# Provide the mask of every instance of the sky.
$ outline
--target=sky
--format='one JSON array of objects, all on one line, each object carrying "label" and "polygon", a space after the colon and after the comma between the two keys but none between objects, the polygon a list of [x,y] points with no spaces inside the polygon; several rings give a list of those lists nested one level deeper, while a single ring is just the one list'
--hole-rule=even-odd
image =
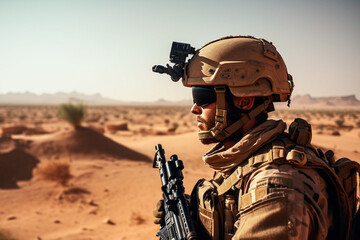
[{"label": "sky", "polygon": [[310,94],[314,96],[335,96],[355,94],[360,100],[360,43],[360,0],[255,0],[251,1],[235,0],[212,1],[198,0],[130,0],[0,0],[0,93],[29,91],[37,94],[75,91],[88,94],[100,93],[102,96],[125,101],[155,101],[162,98],[173,101],[191,98],[191,90],[182,86],[181,82],[173,83],[167,75],[154,74],[151,69],[153,65],[169,63],[169,54],[172,41],[188,43],[197,48],[220,37],[231,35],[251,35],[271,41],[283,57],[289,72],[293,76],[295,84],[294,94]]}]

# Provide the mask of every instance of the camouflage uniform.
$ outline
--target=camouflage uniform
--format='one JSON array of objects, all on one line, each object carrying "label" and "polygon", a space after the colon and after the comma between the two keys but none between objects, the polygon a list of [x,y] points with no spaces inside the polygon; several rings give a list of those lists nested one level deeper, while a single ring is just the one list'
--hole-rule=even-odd
[{"label": "camouflage uniform", "polygon": [[[287,102],[289,106],[294,85],[292,77],[288,72],[282,57],[271,42],[250,36],[230,36],[212,41],[195,51],[189,44],[173,43],[170,59],[176,65],[172,67],[154,66],[154,71],[171,75],[172,80],[176,81],[181,77],[183,85],[193,89],[194,106],[201,109],[192,113],[200,115],[206,106],[215,102],[213,125],[198,132],[199,139],[204,143],[220,142],[202,157],[204,162],[216,171],[214,177],[211,181],[200,180],[193,189],[191,205],[194,219],[201,239],[346,239],[349,232],[351,201],[355,207],[357,201],[353,190],[356,185],[353,177],[348,174],[351,167],[343,166],[345,174],[339,178],[347,180],[341,182],[335,173],[336,167],[321,151],[314,149],[311,143],[311,126],[302,120],[295,120],[286,134],[286,124],[281,121],[268,120],[264,122],[264,115],[274,110],[273,102]],[[241,134],[247,124],[255,122],[259,124],[244,135]],[[240,99],[254,102],[248,109],[239,103]],[[241,136],[240,140],[227,150],[223,142],[230,143]],[[185,64],[186,56],[193,54],[192,58]],[[357,208],[353,208],[352,215],[355,215]],[[254,99],[259,100],[256,105]],[[342,186],[345,181],[347,186]],[[356,166],[359,172],[360,166]]]},{"label": "camouflage uniform", "polygon": [[[308,167],[287,157],[296,143],[290,140],[288,135],[284,133],[285,125],[282,121],[269,120],[248,133],[242,140],[231,148],[223,151],[221,144],[217,145],[204,156],[205,163],[214,168],[217,173],[211,181],[200,181],[193,192],[194,201],[192,202],[200,234],[202,239],[326,239],[333,224],[333,203],[329,202],[328,185],[318,170]],[[230,167],[231,171],[243,169],[241,176],[231,183],[224,191],[229,190],[219,196],[209,197],[209,189],[216,193],[226,177],[234,176],[218,162],[224,162],[229,166],[239,158],[241,159],[238,165]],[[307,161],[321,164],[325,161],[320,158],[318,152],[309,145],[303,151],[307,157]],[[232,200],[232,206],[226,203],[230,195]]]}]

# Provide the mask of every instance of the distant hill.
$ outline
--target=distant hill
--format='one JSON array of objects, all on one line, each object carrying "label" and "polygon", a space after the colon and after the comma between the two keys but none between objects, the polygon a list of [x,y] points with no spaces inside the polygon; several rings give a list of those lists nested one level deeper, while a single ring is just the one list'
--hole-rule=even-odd
[{"label": "distant hill", "polygon": [[[193,104],[191,99],[187,99],[176,101],[170,101],[163,99],[151,102],[132,102],[122,101],[104,97],[100,94],[85,94],[73,91],[69,93],[61,92],[50,94],[40,94],[40,95],[29,92],[0,94],[0,105],[56,105],[69,102],[76,103],[82,103],[88,105],[113,105],[148,106],[190,106]],[[324,107],[360,107],[360,102],[355,95],[331,97],[313,97],[308,94],[304,95],[296,95],[291,98],[291,107],[317,107],[315,108]]]},{"label": "distant hill", "polygon": [[12,93],[0,94],[0,105],[58,105],[58,104],[71,102],[72,103],[82,103],[88,105],[133,105],[135,106],[144,105],[169,106],[174,105],[187,106],[191,106],[192,102],[191,100],[169,101],[162,99],[152,102],[131,102],[121,101],[109,98],[104,97],[100,94],[85,94],[73,91],[69,93],[62,92],[58,92],[53,94],[35,94],[30,92],[16,93]]},{"label": "distant hill", "polygon": [[0,94],[0,104],[21,105],[52,105],[70,102],[75,103],[80,103],[92,105],[92,104],[96,105],[109,104],[119,104],[122,102],[112,99],[103,97],[99,94],[85,94],[79,93],[74,91],[70,93],[58,92],[54,94],[40,94],[40,95],[29,92],[19,93],[12,93],[12,92],[4,94]]},{"label": "distant hill", "polygon": [[317,107],[358,107],[360,106],[360,102],[356,97],[355,95],[344,96],[326,97],[312,97],[311,95],[307,94],[305,95],[296,95],[291,98],[291,106],[298,107],[298,106]]}]

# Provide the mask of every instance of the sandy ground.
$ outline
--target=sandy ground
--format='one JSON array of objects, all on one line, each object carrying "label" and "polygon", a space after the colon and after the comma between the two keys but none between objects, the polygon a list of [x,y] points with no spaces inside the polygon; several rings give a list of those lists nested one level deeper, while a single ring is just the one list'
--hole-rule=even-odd
[{"label": "sandy ground", "polygon": [[[202,163],[201,156],[211,147],[200,144],[197,137],[194,118],[187,112],[188,108],[94,108],[88,110],[90,115],[84,123],[85,128],[75,133],[69,125],[56,118],[56,108],[27,108],[1,107],[0,112],[6,119],[0,124],[1,128],[23,125],[27,128],[19,134],[3,135],[0,140],[0,216],[0,232],[14,239],[25,240],[29,239],[53,240],[68,239],[72,240],[99,239],[158,239],[155,235],[158,229],[152,222],[152,211],[157,201],[161,198],[160,179],[157,169],[152,168],[155,144],[161,143],[166,152],[167,158],[176,153],[184,163],[185,187],[188,193],[199,178],[210,178],[213,172]],[[272,118],[284,118],[288,124],[297,116],[305,118],[313,125],[313,143],[324,148],[334,150],[337,158],[345,156],[360,161],[360,128],[357,124],[360,118],[359,111],[347,113],[341,112],[325,113],[281,112],[276,115],[272,114]],[[36,167],[49,162],[60,162],[68,164],[72,177],[66,185],[47,180],[37,174],[33,174]],[[118,124],[126,122],[128,129],[116,131],[107,129],[108,124]],[[334,122],[342,117],[344,123],[340,126]]]}]

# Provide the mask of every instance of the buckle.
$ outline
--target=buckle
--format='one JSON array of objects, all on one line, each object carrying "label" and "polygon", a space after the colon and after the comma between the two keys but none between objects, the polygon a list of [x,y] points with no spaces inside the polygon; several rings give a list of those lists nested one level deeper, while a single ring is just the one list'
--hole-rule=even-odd
[{"label": "buckle", "polygon": [[217,92],[221,93],[225,93],[226,89],[226,87],[224,86],[214,86],[214,90]]},{"label": "buckle", "polygon": [[296,166],[303,166],[307,163],[307,159],[306,154],[303,147],[297,146],[295,148],[289,151],[286,157],[286,160],[292,164]]},{"label": "buckle", "polygon": [[238,167],[236,170],[236,174],[238,178],[241,178],[243,175],[242,167]]}]

